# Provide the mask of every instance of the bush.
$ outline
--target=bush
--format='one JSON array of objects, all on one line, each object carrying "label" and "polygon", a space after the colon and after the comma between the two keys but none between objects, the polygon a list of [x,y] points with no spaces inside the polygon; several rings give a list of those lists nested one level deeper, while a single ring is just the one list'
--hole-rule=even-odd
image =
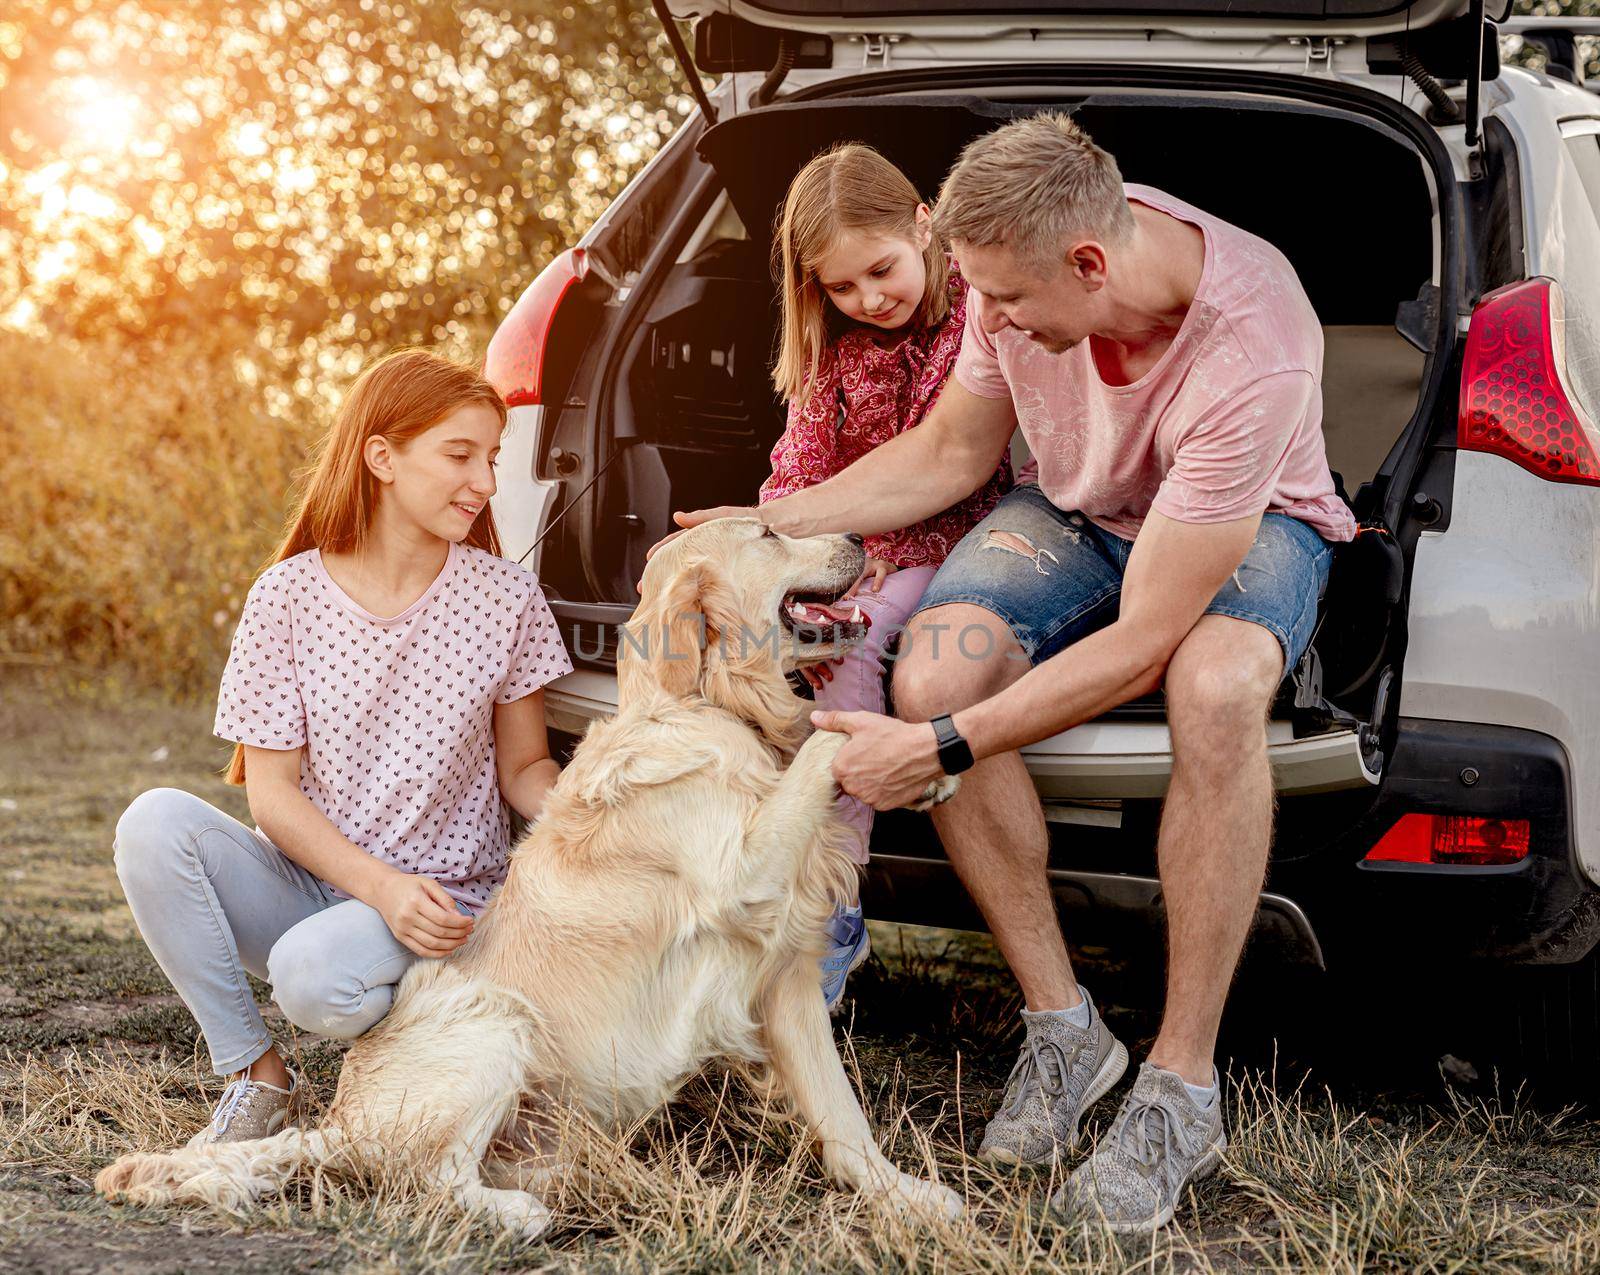
[{"label": "bush", "polygon": [[0,330],[0,441],[6,460],[6,499],[0,507],[0,661],[10,664],[80,665],[84,671],[126,673],[139,682],[189,697],[213,694],[244,595],[280,535],[292,479],[322,421],[286,418],[267,409],[269,385],[241,372],[232,351],[248,348],[244,334],[230,344],[227,334],[135,352],[111,343],[72,344]]}]

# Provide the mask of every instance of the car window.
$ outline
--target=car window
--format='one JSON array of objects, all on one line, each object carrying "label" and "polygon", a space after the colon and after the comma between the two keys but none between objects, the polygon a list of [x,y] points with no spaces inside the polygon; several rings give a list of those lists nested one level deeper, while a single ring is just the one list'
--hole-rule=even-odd
[{"label": "car window", "polygon": [[1600,419],[1600,116],[1565,120],[1560,130],[1570,161],[1554,191],[1559,208],[1561,279],[1565,304],[1565,365],[1568,388],[1591,419]]},{"label": "car window", "polygon": [[1565,144],[1584,187],[1591,208],[1600,223],[1600,133],[1591,132],[1582,134],[1567,136]]}]

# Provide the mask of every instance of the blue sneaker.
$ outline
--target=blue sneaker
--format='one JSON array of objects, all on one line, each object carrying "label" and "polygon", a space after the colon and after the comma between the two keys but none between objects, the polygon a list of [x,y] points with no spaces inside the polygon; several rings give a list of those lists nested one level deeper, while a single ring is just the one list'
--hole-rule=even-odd
[{"label": "blue sneaker", "polygon": [[849,974],[863,963],[870,953],[870,939],[861,907],[838,908],[828,922],[828,933],[832,946],[819,962],[822,975],[822,987],[826,1008],[830,1014],[836,1013],[843,1002],[845,987]]}]

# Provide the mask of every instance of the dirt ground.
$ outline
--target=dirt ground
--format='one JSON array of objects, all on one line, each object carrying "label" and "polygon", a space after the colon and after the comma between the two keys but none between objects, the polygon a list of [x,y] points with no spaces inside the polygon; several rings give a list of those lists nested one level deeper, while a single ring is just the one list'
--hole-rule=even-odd
[{"label": "dirt ground", "polygon": [[[111,867],[112,830],[123,807],[146,787],[178,785],[244,818],[244,795],[216,777],[227,753],[209,734],[210,709],[122,695],[114,700],[0,673],[0,1250],[0,1271],[115,1272],[602,1270],[1600,1270],[1600,1122],[1590,1113],[1442,1082],[1429,1041],[1413,1041],[1376,1066],[1370,1046],[1328,1055],[1326,1034],[1313,1044],[1278,1041],[1271,1030],[1273,995],[1245,979],[1229,1008],[1230,1157],[1222,1172],[1199,1188],[1167,1235],[1132,1247],[1105,1235],[1067,1232],[1042,1215],[1049,1177],[994,1178],[966,1156],[1015,1056],[1018,1000],[987,938],[875,925],[875,959],[853,979],[854,1003],[840,1034],[870,1112],[904,1165],[923,1158],[969,1195],[971,1216],[945,1235],[916,1234],[875,1222],[826,1186],[787,1133],[727,1113],[733,1102],[715,1080],[695,1083],[669,1113],[616,1152],[617,1162],[557,1209],[558,1226],[540,1244],[520,1249],[437,1212],[420,1221],[315,1185],[238,1218],[183,1209],[149,1211],[106,1205],[88,1185],[100,1164],[152,1137],[174,1144],[198,1126],[221,1085],[207,1073],[194,1025],[139,940]],[[1081,953],[1115,1031],[1137,1052],[1155,1028],[1149,979],[1104,953]],[[317,1094],[330,1094],[341,1048],[301,1033],[293,1043]],[[264,986],[257,989],[269,1023],[290,1037]],[[1098,1105],[1087,1127],[1104,1128],[1116,1097]]]}]

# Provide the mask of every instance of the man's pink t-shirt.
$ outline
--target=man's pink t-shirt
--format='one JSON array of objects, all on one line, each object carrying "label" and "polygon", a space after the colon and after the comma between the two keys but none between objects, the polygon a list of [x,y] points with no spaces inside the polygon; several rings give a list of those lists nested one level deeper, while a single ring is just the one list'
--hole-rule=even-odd
[{"label": "man's pink t-shirt", "polygon": [[1305,521],[1329,541],[1350,540],[1355,520],[1334,489],[1321,430],[1322,328],[1289,261],[1268,242],[1149,186],[1127,184],[1128,198],[1197,226],[1204,237],[1204,267],[1196,295],[1173,341],[1155,366],[1130,385],[1110,386],[1099,376],[1088,341],[1054,355],[1013,327],[989,337],[980,322],[984,301],[974,290],[955,378],[975,395],[1014,400],[1020,431],[1035,457],[1017,481],[1034,481],[1058,509],[1081,512],[1106,531],[1133,540],[1151,509],[1178,521],[1209,524],[1277,511]]},{"label": "man's pink t-shirt", "polygon": [[573,667],[534,574],[487,551],[451,543],[444,568],[420,598],[398,615],[383,619],[362,608],[332,580],[315,548],[263,571],[248,594],[221,684],[214,733],[230,741],[281,751],[303,747],[299,787],[353,844],[402,870],[430,877],[475,913],[504,879],[509,852],[509,815],[499,792],[492,724],[493,707],[523,698]]}]

